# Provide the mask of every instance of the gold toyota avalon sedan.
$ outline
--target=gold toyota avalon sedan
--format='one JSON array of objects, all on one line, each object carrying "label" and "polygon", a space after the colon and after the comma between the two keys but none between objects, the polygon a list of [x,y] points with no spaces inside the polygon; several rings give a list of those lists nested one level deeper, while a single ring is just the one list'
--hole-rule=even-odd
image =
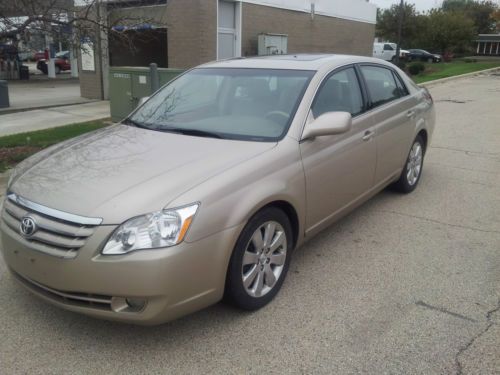
[{"label": "gold toyota avalon sedan", "polygon": [[55,145],[22,162],[11,174],[1,215],[1,248],[6,263],[14,278],[39,297],[65,309],[107,319],[144,324],[159,324],[201,309],[224,299],[243,309],[255,310],[269,303],[279,291],[285,279],[294,249],[390,184],[405,194],[415,190],[421,176],[425,152],[431,139],[435,120],[433,101],[428,91],[415,85],[400,69],[379,59],[341,55],[284,55],[258,58],[235,59],[206,64],[190,70],[161,88],[119,124]]}]

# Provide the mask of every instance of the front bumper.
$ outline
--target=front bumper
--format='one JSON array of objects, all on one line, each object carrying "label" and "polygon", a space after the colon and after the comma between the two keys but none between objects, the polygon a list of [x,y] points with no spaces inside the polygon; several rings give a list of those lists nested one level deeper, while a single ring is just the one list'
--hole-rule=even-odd
[{"label": "front bumper", "polygon": [[[99,226],[74,259],[65,259],[42,253],[33,249],[14,231],[2,222],[0,226],[1,238],[1,248],[6,264],[17,280],[35,294],[47,301],[66,309],[96,317],[126,322],[151,325],[165,322],[201,309],[219,301],[223,295],[227,267],[232,250],[241,230],[241,226],[233,227],[192,243],[184,242],[176,246],[160,249],[139,251],[125,255],[111,256],[102,256],[99,251],[104,243],[116,226]],[[124,307],[125,298],[144,299],[146,303],[145,307],[139,311],[132,311]]]}]

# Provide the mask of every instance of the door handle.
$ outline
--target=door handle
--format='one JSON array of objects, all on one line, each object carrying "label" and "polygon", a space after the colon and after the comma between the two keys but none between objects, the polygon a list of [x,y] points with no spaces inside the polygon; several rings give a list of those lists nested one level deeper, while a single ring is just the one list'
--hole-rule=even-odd
[{"label": "door handle", "polygon": [[368,141],[373,137],[374,133],[374,132],[370,130],[366,130],[362,138],[363,141]]},{"label": "door handle", "polygon": [[411,110],[409,110],[406,115],[409,119],[410,118],[414,116],[415,115],[415,111]]}]

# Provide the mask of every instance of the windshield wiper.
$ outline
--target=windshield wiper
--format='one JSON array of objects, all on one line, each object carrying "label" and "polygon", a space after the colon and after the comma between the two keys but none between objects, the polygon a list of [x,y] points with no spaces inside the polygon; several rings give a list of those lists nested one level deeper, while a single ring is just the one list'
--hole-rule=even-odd
[{"label": "windshield wiper", "polygon": [[134,126],[139,128],[150,129],[152,129],[151,128],[135,121],[130,119],[131,118],[128,118],[124,120],[123,119],[122,123],[125,124]]},{"label": "windshield wiper", "polygon": [[170,132],[177,133],[185,135],[189,135],[203,137],[208,137],[212,138],[223,139],[223,137],[217,133],[203,130],[193,129],[188,129],[173,127],[165,127],[156,129],[157,130]]}]

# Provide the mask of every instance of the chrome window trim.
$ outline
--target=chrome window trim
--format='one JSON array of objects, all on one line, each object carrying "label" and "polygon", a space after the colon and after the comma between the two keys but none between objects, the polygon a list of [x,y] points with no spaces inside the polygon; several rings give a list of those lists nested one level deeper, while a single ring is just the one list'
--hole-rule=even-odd
[{"label": "chrome window trim", "polygon": [[12,192],[7,192],[7,198],[17,204],[23,207],[37,212],[54,218],[73,223],[83,225],[100,225],[104,219],[101,218],[95,218],[82,216],[69,213],[55,209],[47,207],[31,201],[16,194]]}]

